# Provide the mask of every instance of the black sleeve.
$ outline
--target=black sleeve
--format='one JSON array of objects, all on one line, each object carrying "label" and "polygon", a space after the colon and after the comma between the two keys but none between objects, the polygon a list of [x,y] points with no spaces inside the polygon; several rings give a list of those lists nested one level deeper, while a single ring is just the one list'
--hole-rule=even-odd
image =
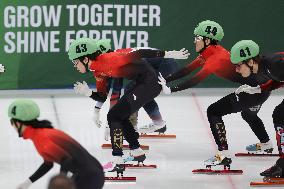
[{"label": "black sleeve", "polygon": [[91,96],[89,97],[96,101],[103,102],[105,102],[107,98],[108,97],[104,94],[99,92],[95,92],[93,91]]},{"label": "black sleeve", "polygon": [[170,82],[174,81],[183,77],[189,74],[190,72],[190,70],[185,67],[186,68],[183,68],[176,72],[172,74],[165,78],[165,79],[167,83]]},{"label": "black sleeve", "polygon": [[53,167],[53,163],[51,162],[44,161],[44,162],[32,176],[31,175],[29,179],[32,181],[30,182],[34,182],[43,176]]},{"label": "black sleeve", "polygon": [[132,54],[137,57],[140,58],[149,58],[164,57],[165,55],[165,51],[158,50],[148,49],[139,49],[137,50],[132,52],[131,54]]}]

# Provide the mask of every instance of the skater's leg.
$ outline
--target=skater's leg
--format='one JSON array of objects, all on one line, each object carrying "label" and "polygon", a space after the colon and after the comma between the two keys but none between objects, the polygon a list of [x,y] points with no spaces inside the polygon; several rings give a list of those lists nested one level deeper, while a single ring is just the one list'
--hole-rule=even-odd
[{"label": "skater's leg", "polygon": [[[76,175],[73,179],[76,186],[76,188],[81,189],[102,189],[104,185],[105,177],[103,171],[102,173],[98,173],[98,171],[94,170],[92,170],[84,169],[81,174]],[[90,169],[91,169],[92,166],[90,164]]]},{"label": "skater's leg", "polygon": [[241,115],[244,120],[248,123],[250,127],[261,143],[266,143],[270,140],[263,123],[261,119],[259,118],[257,114],[260,109],[260,106],[262,105],[257,105],[257,106],[250,108],[247,110],[242,111]]},{"label": "skater's leg", "polygon": [[151,102],[146,103],[143,107],[144,109],[152,120],[152,123],[143,126],[139,128],[139,132],[144,133],[148,133],[157,132],[164,133],[166,130],[166,123],[162,118],[162,116],[159,110],[159,108],[157,102],[154,100],[149,101]]},{"label": "skater's leg", "polygon": [[284,115],[284,99],[274,110],[272,115],[273,119],[273,123],[275,128],[276,134],[277,144],[280,156],[283,158],[284,158]]},{"label": "skater's leg", "polygon": [[222,117],[225,115],[236,112],[236,109],[235,111],[231,102],[231,98],[234,98],[233,94],[231,94],[226,96],[214,103],[209,106],[207,110],[207,115],[211,130],[219,151],[226,150],[228,149],[228,145],[227,143],[225,126]]},{"label": "skater's leg", "polygon": [[146,103],[143,107],[144,109],[152,120],[154,124],[155,123],[158,124],[162,122],[163,122],[162,116],[159,110],[159,107],[156,101],[154,100],[149,101],[151,102]]},{"label": "skater's leg", "polygon": [[284,112],[284,99],[274,110],[272,116],[273,118],[274,128],[275,126],[277,144],[280,156],[281,157],[277,160],[275,165],[259,174],[262,176],[269,177],[280,177],[284,178],[284,116],[283,118]]},{"label": "skater's leg", "polygon": [[[107,116],[110,129],[111,140],[113,152],[111,153],[115,156],[121,156],[123,155],[122,151],[123,141],[124,132],[123,134],[124,129],[125,119],[128,119],[131,113],[131,105],[129,104],[124,96],[123,98],[119,100],[117,104],[108,112],[108,116]],[[128,141],[131,145],[138,146],[139,146],[138,140],[135,138],[137,137],[129,139],[126,137]],[[132,133],[133,136],[137,134],[134,133],[136,132]],[[129,131],[130,132],[133,130]]]}]

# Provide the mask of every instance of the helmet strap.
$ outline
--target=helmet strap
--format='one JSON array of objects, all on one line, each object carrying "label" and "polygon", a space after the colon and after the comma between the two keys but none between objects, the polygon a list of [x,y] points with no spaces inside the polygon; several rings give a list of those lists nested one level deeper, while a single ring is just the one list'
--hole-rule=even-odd
[{"label": "helmet strap", "polygon": [[84,62],[84,66],[86,70],[86,72],[89,72],[90,71],[88,67],[88,65],[89,61],[85,64]]},{"label": "helmet strap", "polygon": [[86,64],[84,61],[85,57],[81,59],[79,57],[79,59],[84,66],[87,73],[88,72],[90,71],[88,67],[88,64],[90,59],[88,57],[88,61]]},{"label": "helmet strap", "polygon": [[211,43],[210,42],[207,46],[205,40],[209,38],[205,37],[201,40],[204,42],[204,47],[197,53],[201,53],[209,46],[210,46]]},{"label": "helmet strap", "polygon": [[17,128],[19,137],[22,137],[24,135],[21,133],[23,125],[21,122],[19,126],[17,124]]},{"label": "helmet strap", "polygon": [[253,66],[251,66],[247,63],[250,61],[246,61],[245,63],[249,68],[251,72],[252,75],[253,72]]}]

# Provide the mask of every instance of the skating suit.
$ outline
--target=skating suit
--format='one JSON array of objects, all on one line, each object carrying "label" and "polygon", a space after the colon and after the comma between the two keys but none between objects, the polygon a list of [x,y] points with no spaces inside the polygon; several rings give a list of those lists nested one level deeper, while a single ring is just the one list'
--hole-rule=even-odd
[{"label": "skating suit", "polygon": [[42,176],[52,167],[53,163],[57,163],[61,165],[61,172],[67,172],[69,171],[73,173],[73,178],[77,188],[90,189],[99,189],[103,187],[104,183],[104,176],[103,169],[100,163],[82,147],[79,143],[69,136],[60,130],[43,128],[36,128],[28,127],[24,130],[23,137],[25,139],[30,139],[33,143],[37,150],[44,160],[43,164],[29,179],[33,182],[38,179]]}]

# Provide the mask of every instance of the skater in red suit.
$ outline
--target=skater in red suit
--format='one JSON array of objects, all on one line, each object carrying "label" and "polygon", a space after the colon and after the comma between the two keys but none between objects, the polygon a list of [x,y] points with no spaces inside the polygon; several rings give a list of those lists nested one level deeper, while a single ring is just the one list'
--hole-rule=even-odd
[{"label": "skater in red suit", "polygon": [[[144,151],[140,147],[138,140],[139,134],[134,130],[133,126],[129,120],[130,115],[137,111],[145,104],[153,99],[161,93],[161,87],[158,83],[158,77],[154,69],[141,58],[152,58],[159,57],[181,59],[187,59],[189,54],[187,50],[183,49],[179,51],[165,51],[149,49],[137,49],[129,48],[103,54],[95,40],[87,38],[76,39],[71,45],[68,52],[69,58],[80,73],[86,73],[88,70],[94,72],[101,76],[117,78],[124,78],[137,81],[135,85],[125,93],[111,109],[108,113],[107,118],[110,129],[111,143],[112,143],[113,167],[112,171],[116,171],[120,175],[125,169],[123,158],[123,136],[129,144],[132,156],[134,161],[143,162],[146,158]],[[97,101],[105,101],[106,95],[101,92],[93,92],[90,89],[85,95],[90,97]]]},{"label": "skater in red suit", "polygon": [[9,107],[8,114],[11,119],[11,124],[17,131],[20,137],[26,140],[31,140],[40,156],[42,157],[44,161],[37,171],[32,175],[23,183],[18,186],[17,189],[26,189],[34,182],[43,176],[52,168],[54,163],[58,163],[61,167],[61,172],[64,173],[70,172],[74,174],[72,178],[77,188],[84,189],[99,189],[103,188],[105,179],[103,169],[100,163],[85,149],[75,140],[60,130],[54,129],[50,122],[46,120],[38,120],[40,112],[38,105],[33,100],[15,100]]},{"label": "skater in red suit", "polygon": [[[164,93],[168,94],[190,88],[195,86],[201,82],[209,76],[213,74],[218,77],[234,82],[255,86],[266,82],[267,80],[259,79],[253,75],[243,79],[240,74],[235,72],[235,67],[230,60],[230,52],[217,43],[223,39],[224,33],[222,28],[217,22],[207,20],[198,24],[194,31],[195,37],[195,42],[196,52],[200,54],[194,61],[179,71],[164,79],[160,76],[160,82],[162,85]],[[234,113],[241,112],[242,118],[247,122],[254,133],[265,148],[261,148],[262,151],[268,149],[272,150],[272,144],[266,131],[263,122],[257,115],[263,103],[266,101],[270,94],[269,92],[258,95],[251,96],[249,95],[242,95],[239,99],[234,92],[222,98],[208,107],[207,112],[207,116],[213,136],[218,147],[218,151],[216,155],[205,161],[206,166],[223,165],[227,166],[231,164],[231,160],[227,142],[225,126],[222,117],[229,114]],[[186,76],[198,68],[201,68],[193,77],[170,87],[165,84]],[[252,153],[256,151],[257,144],[247,146],[246,150]]]}]

